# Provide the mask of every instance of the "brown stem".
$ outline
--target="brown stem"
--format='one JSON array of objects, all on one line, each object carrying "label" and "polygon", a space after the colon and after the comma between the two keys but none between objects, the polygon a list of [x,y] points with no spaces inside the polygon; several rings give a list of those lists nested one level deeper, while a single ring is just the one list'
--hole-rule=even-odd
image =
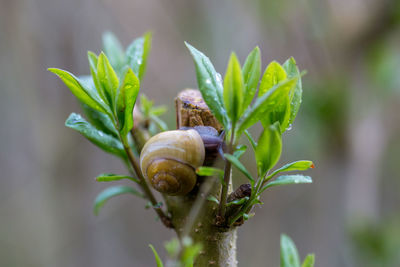
[{"label": "brown stem", "polygon": [[137,162],[130,148],[124,144],[124,148],[128,157],[128,159],[140,181],[140,186],[143,192],[152,204],[153,208],[156,212],[163,223],[167,228],[174,228],[171,220],[157,204],[158,204],[157,200],[148,186],[144,178]]},{"label": "brown stem", "polygon": [[[224,170],[224,183],[222,186],[220,201],[219,207],[218,218],[217,220],[218,224],[224,223],[225,221],[226,206],[228,194],[228,190],[230,182],[232,166],[230,161],[226,160],[226,162]],[[232,134],[230,142],[228,148],[228,153],[231,154],[233,150],[234,131],[232,131]]]}]

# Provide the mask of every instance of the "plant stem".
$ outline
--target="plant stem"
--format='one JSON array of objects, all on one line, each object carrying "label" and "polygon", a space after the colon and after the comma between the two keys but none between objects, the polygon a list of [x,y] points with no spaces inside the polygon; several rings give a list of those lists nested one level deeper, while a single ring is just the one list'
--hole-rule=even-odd
[{"label": "plant stem", "polygon": [[[226,161],[225,167],[224,170],[224,183],[222,186],[220,201],[219,206],[219,210],[218,214],[220,219],[221,220],[225,221],[226,203],[227,202],[228,190],[230,182],[231,172],[232,168],[231,163],[230,161]],[[234,130],[232,130],[232,134],[230,140],[227,153],[232,154],[234,137]]]},{"label": "plant stem", "polygon": [[153,208],[156,212],[163,223],[167,228],[173,228],[173,224],[172,224],[171,220],[157,204],[158,204],[157,200],[148,186],[144,178],[137,162],[129,146],[126,142],[123,142],[124,148],[128,157],[128,159],[136,174],[139,178],[140,182],[140,186],[143,192],[152,204]]}]

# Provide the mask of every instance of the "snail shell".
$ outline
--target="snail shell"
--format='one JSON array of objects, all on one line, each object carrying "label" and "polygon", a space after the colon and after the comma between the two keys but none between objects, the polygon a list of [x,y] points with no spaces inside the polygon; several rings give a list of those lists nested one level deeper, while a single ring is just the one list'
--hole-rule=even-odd
[{"label": "snail shell", "polygon": [[196,130],[191,129],[187,130],[178,130],[162,132],[150,138],[143,148],[140,157],[140,165],[142,172],[156,190],[171,195],[184,195],[190,192],[195,186],[197,177],[195,171],[195,169],[203,164],[205,156],[205,151],[204,144],[200,135]]}]

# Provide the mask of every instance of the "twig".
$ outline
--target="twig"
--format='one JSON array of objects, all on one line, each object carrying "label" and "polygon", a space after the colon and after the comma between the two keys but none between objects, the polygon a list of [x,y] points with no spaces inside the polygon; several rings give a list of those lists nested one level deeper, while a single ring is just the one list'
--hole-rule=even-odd
[{"label": "twig", "polygon": [[[219,211],[218,215],[219,217],[217,220],[218,223],[221,224],[225,222],[225,219],[226,205],[228,193],[228,189],[230,182],[232,166],[230,161],[226,160],[226,162],[224,170],[224,183],[222,186],[220,201],[219,206]],[[234,131],[232,131],[232,134],[230,142],[228,148],[228,153],[231,154],[233,149]]]},{"label": "twig", "polygon": [[147,184],[144,177],[143,176],[138,164],[129,146],[124,141],[124,148],[128,157],[128,159],[134,171],[139,178],[140,182],[140,186],[143,192],[149,200],[151,203],[153,208],[156,212],[163,223],[167,228],[174,228],[170,217],[167,216],[161,208],[162,207],[158,207],[158,203],[155,197],[150,189]]}]

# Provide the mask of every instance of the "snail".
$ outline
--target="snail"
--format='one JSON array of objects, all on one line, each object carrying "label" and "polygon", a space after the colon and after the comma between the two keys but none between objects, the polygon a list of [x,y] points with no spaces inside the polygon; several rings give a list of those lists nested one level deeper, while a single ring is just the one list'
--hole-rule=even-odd
[{"label": "snail", "polygon": [[167,131],[159,133],[148,140],[141,151],[140,160],[140,165],[142,173],[156,190],[169,195],[184,195],[190,192],[196,186],[197,176],[195,170],[205,163],[209,164],[216,156],[223,146],[223,139],[214,128],[206,126],[197,126],[193,128],[185,127],[179,130]]}]

